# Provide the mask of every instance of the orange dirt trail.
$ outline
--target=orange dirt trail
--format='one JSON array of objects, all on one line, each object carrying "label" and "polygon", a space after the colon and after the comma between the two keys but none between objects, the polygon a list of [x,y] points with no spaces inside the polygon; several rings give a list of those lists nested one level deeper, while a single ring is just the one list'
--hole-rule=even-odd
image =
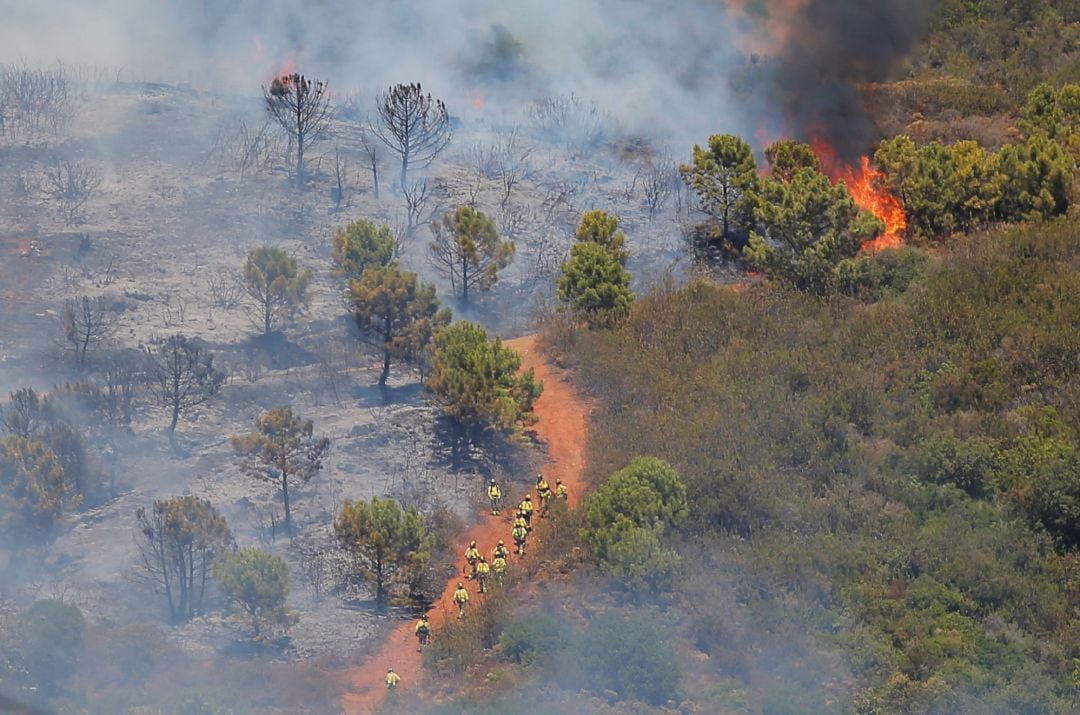
[{"label": "orange dirt trail", "polygon": [[[584,490],[582,475],[590,405],[573,389],[562,371],[545,361],[536,345],[535,336],[526,336],[504,342],[522,355],[522,369],[534,369],[536,378],[543,381],[544,389],[534,408],[539,420],[534,428],[537,438],[548,447],[548,462],[540,469],[554,489],[555,479],[561,479],[569,491],[569,501],[572,506]],[[346,691],[342,701],[343,711],[349,715],[367,715],[374,712],[386,695],[385,676],[388,668],[392,666],[401,678],[399,690],[408,692],[423,681],[421,658],[414,633],[415,621],[407,621],[395,627],[386,641],[359,666],[345,671]],[[464,553],[470,540],[475,540],[482,554],[488,557],[499,539],[503,539],[512,551],[510,512],[525,494],[511,494],[504,484],[503,507],[500,516],[491,516],[485,511],[478,522],[467,530],[459,550],[459,574],[465,569]],[[447,582],[442,595],[428,612],[436,637],[440,625],[457,614],[451,597],[461,577],[456,576]],[[483,603],[474,581],[464,581],[471,598],[468,606],[475,608]],[[517,557],[512,555],[510,569]]]}]

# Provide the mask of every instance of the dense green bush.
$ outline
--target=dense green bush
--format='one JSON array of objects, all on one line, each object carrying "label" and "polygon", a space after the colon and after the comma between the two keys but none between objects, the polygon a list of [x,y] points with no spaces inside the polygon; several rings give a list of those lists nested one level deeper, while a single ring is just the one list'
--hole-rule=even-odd
[{"label": "dense green bush", "polygon": [[563,617],[540,614],[532,614],[510,623],[503,628],[499,641],[499,648],[504,657],[520,665],[538,667],[546,667],[552,664],[556,654],[564,650],[570,641],[572,630]]},{"label": "dense green bush", "polygon": [[[983,232],[926,260],[904,288],[883,290],[874,302],[815,296],[762,284],[737,292],[702,283],[642,295],[626,324],[608,333],[577,333],[566,357],[601,404],[589,444],[588,475],[606,495],[605,479],[639,453],[667,460],[686,486],[689,513],[677,539],[657,534],[657,547],[676,551],[682,560],[673,593],[695,646],[708,652],[718,671],[764,698],[761,683],[842,683],[828,693],[842,708],[861,712],[1071,712],[1073,659],[1080,656],[1071,613],[1080,584],[1075,568],[1078,521],[1076,436],[1080,426],[1080,227],[1068,218],[1040,225]],[[599,516],[620,512],[611,499],[585,523],[610,538],[619,531]]]},{"label": "dense green bush", "polygon": [[569,685],[597,693],[610,690],[624,699],[635,699],[658,705],[676,697],[681,676],[676,655],[662,626],[642,613],[636,613],[632,619],[618,613],[605,613],[593,617],[585,629],[578,634],[570,651],[561,663],[560,679]]},{"label": "dense green bush", "polygon": [[589,495],[584,505],[586,526],[581,530],[581,536],[604,572],[613,576],[631,588],[667,589],[679,561],[678,555],[662,543],[663,537],[684,521],[688,513],[686,488],[678,474],[668,463],[656,458],[638,457]]}]

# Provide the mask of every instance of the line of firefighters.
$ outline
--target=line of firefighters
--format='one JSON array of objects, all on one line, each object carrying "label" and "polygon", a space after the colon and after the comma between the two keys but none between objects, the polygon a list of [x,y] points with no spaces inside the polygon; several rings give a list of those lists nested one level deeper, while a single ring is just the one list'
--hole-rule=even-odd
[{"label": "line of firefighters", "polygon": [[[554,490],[542,475],[537,475],[536,490],[540,505],[538,509],[532,504],[531,494],[527,494],[517,507],[510,535],[515,545],[515,554],[520,557],[525,556],[526,543],[532,528],[532,519],[535,512],[541,517],[547,516],[553,499],[565,503],[568,499],[568,490],[561,480],[556,479]],[[480,551],[474,539],[464,553],[469,572],[467,578],[478,582],[478,591],[482,594],[487,593],[488,580],[492,577],[500,584],[507,569],[509,552],[501,538],[493,550],[490,563]],[[431,628],[428,615],[423,614],[414,629],[421,653],[431,637]],[[487,489],[491,515],[498,516],[501,510],[502,493],[495,479],[491,479]],[[463,617],[470,598],[463,582],[459,582],[451,600],[459,608],[458,619]],[[388,689],[394,690],[400,681],[400,677],[391,669],[387,672],[386,683]]]}]

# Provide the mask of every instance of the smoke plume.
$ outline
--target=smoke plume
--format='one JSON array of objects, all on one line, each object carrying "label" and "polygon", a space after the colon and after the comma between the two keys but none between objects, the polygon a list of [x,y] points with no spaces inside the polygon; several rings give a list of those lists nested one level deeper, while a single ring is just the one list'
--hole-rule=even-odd
[{"label": "smoke plume", "polygon": [[816,138],[834,146],[842,158],[851,159],[864,152],[877,137],[863,110],[856,84],[891,79],[923,34],[927,18],[940,0],[768,0],[753,13],[744,1],[732,1],[733,14],[740,15],[753,29],[751,36],[763,51],[775,57],[767,64],[765,84],[770,103],[779,112],[763,125],[769,136],[790,136],[805,140]]}]

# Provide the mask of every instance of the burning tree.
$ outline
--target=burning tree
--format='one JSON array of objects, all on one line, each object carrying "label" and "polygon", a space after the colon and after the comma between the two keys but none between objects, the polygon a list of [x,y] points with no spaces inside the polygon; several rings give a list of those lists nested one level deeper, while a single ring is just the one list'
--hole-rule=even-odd
[{"label": "burning tree", "polygon": [[803,168],[794,173],[790,181],[773,178],[765,181],[757,217],[765,233],[752,232],[745,253],[751,264],[773,276],[789,281],[799,288],[817,293],[826,293],[834,287],[838,265],[843,261],[854,257],[865,242],[880,234],[885,228],[884,223],[872,214],[859,208],[843,181],[833,185],[826,176],[814,168]]},{"label": "burning tree", "polygon": [[410,165],[423,167],[429,165],[451,140],[452,131],[446,106],[441,100],[433,99],[430,93],[425,96],[419,83],[394,85],[378,97],[378,122],[372,126],[373,132],[392,150],[401,157],[400,185],[403,192],[407,188],[407,171]]},{"label": "burning tree", "polygon": [[267,110],[271,118],[278,123],[290,138],[290,144],[295,143],[296,155],[295,180],[301,184],[305,178],[304,159],[305,149],[323,136],[331,118],[330,91],[327,83],[320,80],[310,80],[302,75],[295,73],[283,75],[273,80],[269,87],[262,87]]},{"label": "burning tree", "polygon": [[245,458],[244,470],[254,478],[280,484],[283,501],[286,531],[292,534],[291,507],[289,489],[290,480],[306,483],[322,468],[322,459],[329,448],[329,438],[313,436],[313,422],[294,415],[290,407],[279,407],[268,410],[254,419],[254,431],[244,435],[234,435],[230,440],[235,452]]}]

